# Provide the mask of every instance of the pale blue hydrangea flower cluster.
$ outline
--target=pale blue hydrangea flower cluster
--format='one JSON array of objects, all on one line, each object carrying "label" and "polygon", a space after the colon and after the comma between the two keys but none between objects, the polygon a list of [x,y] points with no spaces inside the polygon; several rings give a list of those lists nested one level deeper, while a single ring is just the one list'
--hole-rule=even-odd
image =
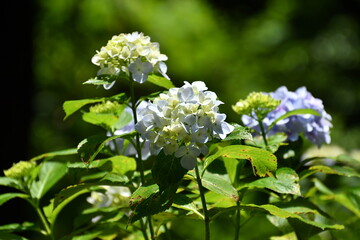
[{"label": "pale blue hydrangea flower cluster", "polygon": [[139,114],[143,118],[134,126],[144,139],[148,139],[152,143],[152,147],[156,149],[162,149],[166,155],[170,155],[174,154],[176,158],[181,158],[181,166],[189,170],[195,167],[197,157],[201,154],[207,154],[208,150],[206,143],[214,138],[224,139],[233,130],[233,126],[225,122],[226,115],[218,112],[218,106],[223,103],[217,99],[217,95],[213,91],[208,91],[204,82],[196,81],[191,84],[187,82],[180,88],[172,88],[166,93],[162,93],[145,107]]},{"label": "pale blue hydrangea flower cluster", "polygon": [[[266,130],[273,122],[275,120],[286,113],[293,110],[300,109],[312,109],[318,112],[322,116],[317,116],[309,114],[294,115],[279,121],[268,133],[269,136],[279,132],[283,132],[287,134],[289,141],[296,141],[301,133],[312,143],[319,146],[325,143],[329,144],[331,140],[330,135],[330,129],[332,126],[331,122],[332,118],[325,110],[321,100],[312,96],[312,94],[304,87],[298,88],[295,92],[289,91],[286,87],[282,86],[275,91],[270,93],[273,98],[281,101],[280,105],[274,110],[267,114],[267,115],[263,121],[264,126]],[[258,122],[251,116],[247,115],[243,115],[242,120],[245,125],[258,131],[261,131]]]},{"label": "pale blue hydrangea flower cluster", "polygon": [[[137,152],[135,148],[132,144],[125,144],[125,140],[121,138],[117,138],[115,142],[116,146],[115,146],[114,142],[109,142],[110,147],[110,149],[111,147],[114,151],[117,146],[118,151],[122,154],[126,156],[136,156],[137,158]],[[141,152],[142,156],[142,160],[146,160],[147,159],[152,155],[156,154],[158,152],[152,152],[150,148],[150,141],[142,138],[140,138],[140,141],[142,145],[142,150]],[[135,131],[135,124],[133,118],[130,122],[121,128],[114,131],[114,135],[121,135]],[[137,119],[140,120],[142,119],[142,116],[138,113],[147,106],[147,102],[146,101],[142,101],[137,107],[136,111],[137,113]],[[128,106],[123,110],[132,115],[132,109]],[[110,133],[107,134],[110,135]]]},{"label": "pale blue hydrangea flower cluster", "polygon": [[[159,43],[150,41],[150,37],[138,32],[132,32],[134,33],[116,35],[112,37],[112,39],[108,41],[107,45],[103,47],[93,56],[92,61],[94,64],[101,67],[97,75],[119,75],[121,71],[129,75],[130,73],[133,80],[140,83],[144,83],[147,79],[149,73],[156,71],[162,74],[165,78],[169,77],[166,75],[167,67],[164,62],[169,58],[160,52]],[[115,81],[112,82],[103,86],[107,89],[111,88],[114,85]]]}]

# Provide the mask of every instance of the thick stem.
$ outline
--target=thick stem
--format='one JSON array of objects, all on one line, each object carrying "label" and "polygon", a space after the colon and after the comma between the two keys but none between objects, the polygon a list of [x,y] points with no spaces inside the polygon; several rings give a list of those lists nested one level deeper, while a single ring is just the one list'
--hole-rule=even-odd
[{"label": "thick stem", "polygon": [[[135,142],[135,147],[137,154],[136,160],[137,164],[137,167],[140,173],[141,184],[145,186],[145,179],[143,163],[142,158],[142,151],[141,146],[140,137],[139,133],[136,133]],[[135,86],[134,85],[135,81],[131,81],[130,91],[132,104],[131,105],[132,110],[133,114],[134,124],[135,125],[138,123],[136,107],[136,102],[134,90]],[[148,221],[151,238],[151,239],[155,239],[155,236],[152,224],[151,216],[148,216],[147,219]],[[148,238],[146,232],[142,232],[146,240]]]},{"label": "thick stem", "polygon": [[204,217],[205,233],[205,240],[209,240],[210,238],[210,219],[208,213],[205,197],[203,188],[202,183],[199,172],[197,165],[195,168],[196,176],[196,178],[200,194],[200,196],[202,204]]}]

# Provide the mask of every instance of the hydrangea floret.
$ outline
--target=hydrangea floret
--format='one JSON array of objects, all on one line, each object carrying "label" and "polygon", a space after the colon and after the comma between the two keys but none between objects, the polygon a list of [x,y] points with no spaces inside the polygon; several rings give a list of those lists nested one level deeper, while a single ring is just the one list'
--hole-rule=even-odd
[{"label": "hydrangea floret", "polygon": [[[108,41],[107,45],[103,47],[93,56],[92,61],[93,63],[101,68],[98,72],[98,76],[103,75],[119,75],[120,73],[124,73],[135,81],[143,84],[147,79],[150,72],[158,72],[168,79],[168,76],[166,75],[167,67],[164,62],[169,58],[160,52],[160,48],[159,43],[150,41],[150,37],[138,32],[132,32],[134,33],[122,34],[113,36],[111,40]],[[107,89],[112,87],[115,81],[103,86]]]},{"label": "hydrangea floret", "polygon": [[189,170],[195,167],[197,157],[201,154],[205,154],[209,151],[206,143],[216,138],[223,139],[233,130],[233,126],[225,122],[226,115],[218,112],[221,101],[217,100],[217,96],[213,91],[208,91],[204,82],[196,81],[191,84],[186,81],[181,88],[172,88],[166,93],[161,94],[146,106],[139,114],[143,118],[135,125],[135,129],[140,133],[143,138],[150,140],[153,148],[158,149],[162,149],[166,155],[173,155],[180,159],[182,167]]},{"label": "hydrangea floret", "polygon": [[[319,146],[324,143],[329,144],[331,140],[330,135],[330,129],[332,126],[331,122],[332,118],[325,110],[321,100],[312,96],[312,94],[304,87],[300,87],[294,92],[290,91],[284,86],[278,88],[275,92],[271,92],[270,96],[275,99],[282,101],[274,110],[268,113],[262,121],[262,123],[267,131],[267,135],[273,135],[279,132],[283,132],[287,134],[289,141],[297,141],[299,134],[303,134],[310,142]],[[312,109],[318,112],[320,116],[309,114],[293,115],[277,122],[273,128],[267,129],[274,121],[286,113],[298,109]],[[242,120],[245,125],[258,131],[260,127],[258,122],[252,114],[243,115]]]},{"label": "hydrangea floret", "polygon": [[[129,144],[125,139],[121,138],[117,138],[114,142],[109,142],[110,148],[114,149],[115,151],[115,148],[119,149],[119,152],[126,156],[136,156],[137,158],[137,152],[133,144]],[[141,150],[141,154],[142,160],[147,160],[150,156],[158,153],[157,151],[153,151],[150,147],[150,141],[142,138],[140,138],[141,146],[142,146]],[[135,131],[135,124],[133,118],[129,123],[122,127],[114,131],[113,135],[121,135],[129,133]],[[147,101],[143,101],[138,104],[136,111],[137,113],[137,120],[141,120],[143,116],[138,113],[147,106]],[[128,106],[123,110],[129,114],[132,114],[132,110],[130,106]],[[112,133],[108,133],[109,136]]]}]

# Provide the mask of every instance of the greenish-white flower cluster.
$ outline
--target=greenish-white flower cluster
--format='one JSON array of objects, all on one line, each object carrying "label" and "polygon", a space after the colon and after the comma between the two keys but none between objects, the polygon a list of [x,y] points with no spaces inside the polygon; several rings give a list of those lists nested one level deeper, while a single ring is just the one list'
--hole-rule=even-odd
[{"label": "greenish-white flower cluster", "polygon": [[[107,45],[103,47],[93,56],[92,61],[94,64],[101,67],[97,75],[117,75],[122,72],[131,76],[134,81],[141,83],[145,82],[148,78],[148,74],[154,71],[161,73],[164,77],[169,78],[166,74],[167,68],[166,64],[164,62],[169,58],[160,52],[159,43],[150,41],[150,37],[138,32],[126,34],[123,33],[112,37],[112,39],[108,41]],[[105,87],[110,89],[114,82]]]},{"label": "greenish-white flower cluster", "polygon": [[187,82],[180,88],[172,88],[166,93],[161,94],[151,102],[138,114],[143,118],[136,124],[135,128],[145,139],[149,139],[155,149],[163,149],[166,155],[170,155],[174,154],[176,158],[181,158],[181,165],[185,168],[190,170],[194,168],[196,164],[196,158],[201,154],[207,154],[208,150],[206,143],[214,138],[224,139],[234,128],[225,121],[226,115],[218,112],[218,106],[223,103],[217,99],[217,95],[213,91],[208,91],[204,82],[196,81],[191,84]]}]

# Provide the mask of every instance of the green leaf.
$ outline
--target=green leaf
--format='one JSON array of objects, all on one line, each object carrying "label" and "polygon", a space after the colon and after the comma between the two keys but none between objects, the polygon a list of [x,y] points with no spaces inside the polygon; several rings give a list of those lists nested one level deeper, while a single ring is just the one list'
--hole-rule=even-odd
[{"label": "green leaf", "polygon": [[134,222],[138,220],[143,217],[153,215],[162,212],[171,207],[173,201],[175,196],[178,185],[174,185],[167,187],[164,191],[159,191],[159,187],[156,184],[148,186],[142,186],[133,193],[130,200],[130,206],[133,211],[130,217],[130,222]]},{"label": "green leaf", "polygon": [[80,155],[80,157],[82,161],[87,163],[92,162],[105,146],[108,142],[112,141],[118,138],[128,139],[132,139],[135,137],[136,133],[135,131],[132,132],[120,135],[116,135],[111,137],[107,137],[103,135],[95,135],[87,138],[81,141],[78,145],[77,150]]},{"label": "green leaf", "polygon": [[202,219],[204,219],[204,216],[199,212],[197,207],[195,203],[194,203],[192,199],[183,194],[176,194],[174,198],[173,204],[172,204],[174,207],[189,211],[193,212],[194,213],[200,217]]},{"label": "green leaf", "polygon": [[96,78],[92,78],[82,83],[85,84],[100,85],[108,84],[112,82],[108,80],[104,80]]},{"label": "green leaf", "polygon": [[0,232],[0,239],[17,240],[28,240],[28,238],[25,238],[25,237],[10,233],[2,232]]},{"label": "green leaf", "polygon": [[66,115],[65,114],[64,120],[74,113],[79,110],[86,105],[100,102],[105,102],[103,101],[109,100],[121,102],[125,102],[127,97],[125,93],[121,93],[110,97],[94,98],[89,99],[69,100],[64,102],[63,105],[63,109]]},{"label": "green leaf", "polygon": [[332,174],[349,177],[360,177],[360,174],[353,168],[345,166],[330,166],[320,165],[310,166],[309,171],[316,173],[314,172],[321,172],[327,174]]},{"label": "green leaf", "polygon": [[64,109],[66,116],[65,114],[64,120],[87,104],[90,104],[104,101],[104,98],[95,98],[91,99],[87,99],[73,100],[65,101],[63,104],[63,111]]},{"label": "green leaf", "polygon": [[106,130],[112,132],[116,131],[115,130],[115,129],[119,129],[129,123],[132,119],[132,115],[128,112],[124,111],[127,105],[125,104],[117,104],[116,107],[115,107],[110,110],[108,108],[106,112],[101,112],[95,111],[90,108],[90,112],[83,112],[82,118],[85,122],[102,127]]},{"label": "green leaf", "polygon": [[158,184],[161,191],[171,186],[179,183],[187,171],[187,169],[183,168],[180,163],[180,159],[175,157],[174,155],[166,155],[162,149],[158,155],[154,162],[152,169],[152,173],[154,181]]},{"label": "green leaf", "polygon": [[246,160],[240,160],[232,158],[223,158],[224,165],[228,174],[229,177],[233,185],[233,186],[237,187],[239,183],[240,179],[240,174],[242,170],[246,163]]},{"label": "green leaf", "polygon": [[207,171],[206,170],[201,179],[203,187],[207,188],[209,190],[217,193],[230,198],[234,200],[234,201],[238,201],[238,194],[237,190],[233,187],[227,175],[222,175],[211,173]]},{"label": "green leaf", "polygon": [[270,131],[272,127],[274,127],[275,126],[278,121],[279,123],[279,121],[294,115],[307,114],[309,114],[317,116],[321,116],[321,114],[316,111],[312,109],[297,109],[288,112],[278,118],[268,127],[268,131]]},{"label": "green leaf", "polygon": [[298,195],[299,196],[301,195],[299,182],[299,178],[297,174],[293,169],[289,168],[280,168],[276,170],[276,177],[271,176],[269,177],[258,179],[248,184],[242,186],[241,188],[245,187],[249,187],[249,188],[253,187],[260,188],[267,188],[279,193],[290,194]]},{"label": "green leaf", "polygon": [[172,82],[164,77],[158,75],[152,74],[150,76],[149,74],[147,81],[158,86],[168,89],[173,88],[175,87]]},{"label": "green leaf", "polygon": [[75,148],[70,148],[72,149],[67,149],[63,150],[50,152],[39,155],[30,159],[30,161],[37,161],[46,158],[50,158],[58,156],[62,156],[71,155],[77,154],[77,149]]},{"label": "green leaf", "polygon": [[14,198],[21,198],[25,199],[29,198],[29,195],[21,193],[3,193],[5,194],[0,194],[0,206],[2,205],[8,201]]},{"label": "green leaf", "polygon": [[31,230],[41,232],[41,229],[34,224],[36,223],[30,222],[24,222],[22,223],[13,223],[0,226],[0,232],[14,232],[25,231],[29,231]]},{"label": "green leaf", "polygon": [[234,126],[234,130],[224,139],[224,141],[233,140],[248,140],[253,141],[253,137],[251,133],[249,132],[249,128],[247,127],[242,126],[236,123],[233,123],[232,126]]},{"label": "green leaf", "polygon": [[58,215],[64,207],[77,197],[83,194],[88,193],[95,190],[102,189],[97,184],[87,183],[81,183],[83,184],[74,185],[70,186],[65,189],[61,190],[55,197],[53,205],[53,210],[49,219],[51,223],[54,223],[57,218]]},{"label": "green leaf", "polygon": [[331,229],[340,230],[345,228],[343,227],[345,226],[336,224],[332,225],[319,222],[316,222],[309,219],[307,219],[297,214],[278,207],[274,205],[268,204],[263,205],[247,204],[241,204],[241,207],[249,209],[258,210],[262,210],[267,212],[275,216],[283,218],[290,218],[298,220],[306,224],[319,228],[323,230],[327,229]]},{"label": "green leaf", "polygon": [[114,156],[109,158],[100,160],[100,161],[111,162],[111,168],[110,172],[115,173],[119,175],[123,175],[130,171],[135,171],[136,169],[136,161],[134,158],[120,155],[116,156]]},{"label": "green leaf", "polygon": [[24,187],[22,183],[18,180],[13,178],[5,177],[0,177],[0,186],[2,186],[11,187],[19,190],[24,191]]},{"label": "green leaf", "polygon": [[271,171],[275,171],[277,167],[277,160],[275,156],[271,153],[267,151],[262,149],[249,146],[241,145],[231,145],[219,149],[217,152],[209,156],[205,159],[204,168],[205,169],[216,159],[220,157],[227,158],[245,159],[251,162],[254,173],[255,174],[261,177],[268,175]]},{"label": "green leaf", "polygon": [[85,122],[102,127],[106,130],[109,131],[113,132],[115,128],[115,126],[119,120],[119,116],[115,115],[111,113],[102,113],[88,112],[84,112],[82,116],[82,118]]},{"label": "green leaf", "polygon": [[48,161],[50,162],[44,162],[41,166],[41,168],[38,177],[38,181],[34,181],[31,185],[30,192],[32,197],[37,199],[41,199],[41,197],[45,195],[47,191],[61,179],[66,173],[67,172],[67,168],[66,164],[58,162],[52,162]]}]

